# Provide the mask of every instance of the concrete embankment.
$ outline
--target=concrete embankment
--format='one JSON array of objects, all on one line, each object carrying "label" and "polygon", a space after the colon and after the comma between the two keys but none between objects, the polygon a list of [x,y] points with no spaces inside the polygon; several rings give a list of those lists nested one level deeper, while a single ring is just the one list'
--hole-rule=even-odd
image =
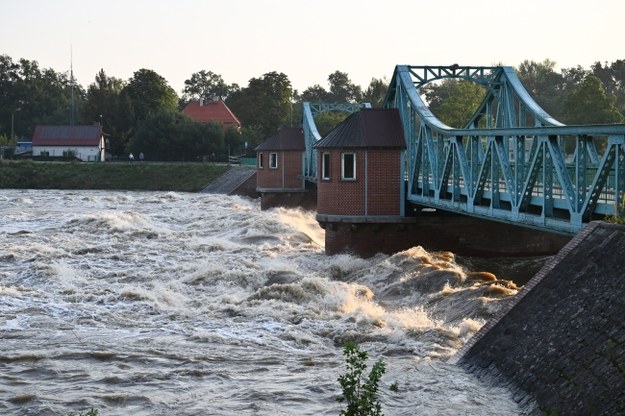
[{"label": "concrete embankment", "polygon": [[625,415],[625,226],[594,221],[578,234],[531,279],[509,305],[483,327],[452,360],[488,382],[509,387],[517,401],[537,414],[577,416]]}]

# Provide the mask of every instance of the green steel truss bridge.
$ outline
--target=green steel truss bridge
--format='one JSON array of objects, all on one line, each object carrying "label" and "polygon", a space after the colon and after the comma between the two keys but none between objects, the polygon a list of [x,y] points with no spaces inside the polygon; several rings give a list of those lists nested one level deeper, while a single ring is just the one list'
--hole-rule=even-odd
[{"label": "green steel truss bridge", "polygon": [[[435,66],[416,66],[398,65],[395,69],[387,94],[384,107],[398,109],[403,124],[407,146],[405,169],[406,186],[405,199],[413,204],[497,221],[573,235],[591,220],[618,213],[625,194],[625,124],[597,125],[564,125],[545,112],[529,95],[511,67]],[[430,82],[450,78],[475,82],[486,89],[486,97],[463,128],[452,128],[435,117],[419,93],[419,88]],[[313,111],[308,110],[304,104],[304,129],[307,145],[305,173],[308,179],[316,176],[316,158],[311,147],[316,139],[306,131],[314,129]]]}]

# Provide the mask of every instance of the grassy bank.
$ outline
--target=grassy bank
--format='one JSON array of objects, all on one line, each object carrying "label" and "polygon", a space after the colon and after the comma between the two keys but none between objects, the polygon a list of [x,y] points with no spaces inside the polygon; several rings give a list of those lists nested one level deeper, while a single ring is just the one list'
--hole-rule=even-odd
[{"label": "grassy bank", "polygon": [[228,166],[205,163],[170,163],[146,162],[88,163],[74,162],[8,161],[0,161],[0,188],[25,189],[83,189],[167,191],[196,192],[200,190],[228,169]]}]

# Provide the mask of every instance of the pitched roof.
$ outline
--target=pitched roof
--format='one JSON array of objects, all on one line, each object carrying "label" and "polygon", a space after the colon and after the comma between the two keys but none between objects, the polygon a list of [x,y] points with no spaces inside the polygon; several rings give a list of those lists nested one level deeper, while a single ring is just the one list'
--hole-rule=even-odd
[{"label": "pitched roof", "polygon": [[222,100],[206,100],[194,100],[188,103],[182,111],[182,112],[198,122],[218,122],[225,126],[234,125],[240,127],[241,123]]},{"label": "pitched roof", "polygon": [[316,143],[313,147],[322,148],[406,148],[403,130],[398,110],[396,109],[362,109],[353,113],[323,138]]},{"label": "pitched roof", "polygon": [[36,126],[32,140],[32,146],[98,146],[103,135],[102,126],[96,125],[58,125],[56,126]]},{"label": "pitched roof", "polygon": [[305,151],[305,143],[304,134],[302,128],[296,127],[281,127],[275,134],[271,136],[258,146],[256,148],[257,151],[278,150],[282,150]]}]

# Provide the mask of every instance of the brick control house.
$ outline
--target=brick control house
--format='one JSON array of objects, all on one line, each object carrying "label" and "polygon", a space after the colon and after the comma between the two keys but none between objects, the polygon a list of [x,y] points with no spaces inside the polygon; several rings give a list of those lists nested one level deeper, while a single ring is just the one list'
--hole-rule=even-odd
[{"label": "brick control house", "polygon": [[399,112],[395,109],[361,109],[350,116],[314,145],[317,151],[317,220],[326,231],[325,247],[328,254],[350,251],[366,257],[381,251],[392,252],[397,250],[386,243],[394,238],[394,229],[404,223],[404,157],[406,146]]},{"label": "brick control house", "polygon": [[106,143],[103,131],[101,125],[59,125],[57,126],[37,126],[34,132],[32,142],[32,155],[46,157],[63,157],[73,153],[75,157],[83,161],[105,161],[106,157]]},{"label": "brick control house", "polygon": [[306,186],[302,173],[305,148],[305,142],[303,130],[299,127],[284,127],[256,147],[257,161],[257,190],[261,195],[261,209],[266,209],[277,206],[306,206],[305,200]]},{"label": "brick control house", "polygon": [[191,100],[181,112],[185,114],[197,122],[204,123],[214,122],[222,124],[224,131],[232,127],[238,129],[242,126],[238,119],[220,98],[214,98],[210,99]]}]

